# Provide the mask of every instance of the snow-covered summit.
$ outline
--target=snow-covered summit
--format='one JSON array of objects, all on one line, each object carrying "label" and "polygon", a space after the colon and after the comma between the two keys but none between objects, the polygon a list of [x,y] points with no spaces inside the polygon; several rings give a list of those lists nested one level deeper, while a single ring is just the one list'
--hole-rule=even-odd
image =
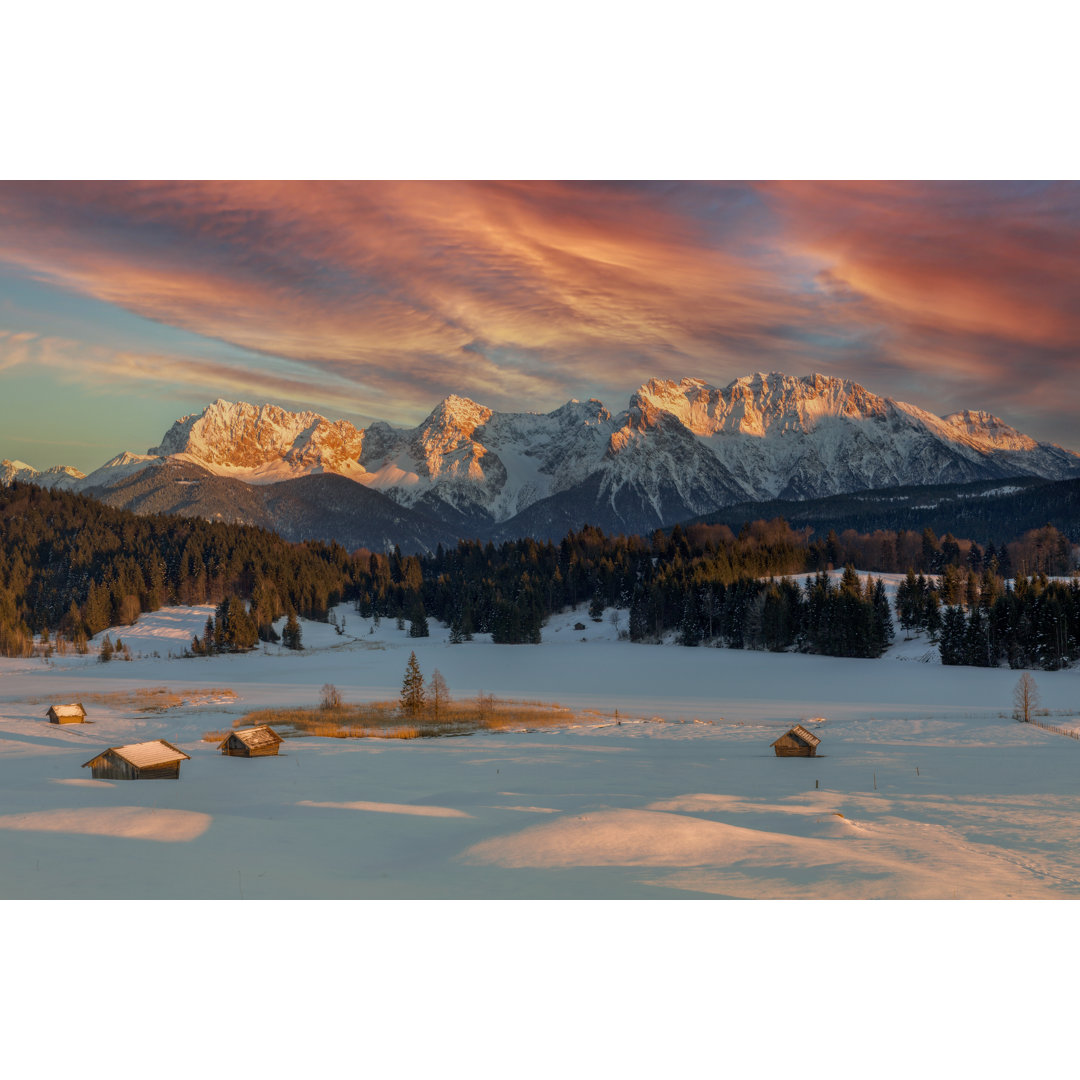
[{"label": "snow-covered summit", "polygon": [[943,417],[944,422],[962,432],[989,450],[1031,451],[1037,449],[1039,445],[1034,439],[1022,433],[999,418],[985,411],[964,410]]},{"label": "snow-covered summit", "polygon": [[963,411],[941,417],[914,405],[874,394],[853,381],[816,373],[801,376],[757,372],[718,387],[700,378],[649,379],[630,396],[626,409],[613,414],[599,400],[572,400],[550,412],[498,412],[465,396],[447,395],[416,428],[398,428],[379,421],[362,428],[312,412],[221,400],[176,421],[147,455],[121,454],[84,479],[70,469],[39,473],[20,462],[3,463],[0,479],[22,478],[83,489],[115,486],[141,470],[171,462],[251,484],[266,484],[324,472],[344,476],[470,536],[478,529],[524,517],[509,528],[537,531],[590,521],[638,532],[738,502],[815,497],[876,488],[1036,476],[1055,480],[1080,474],[1080,455],[1028,437],[987,412]]},{"label": "snow-covered summit", "polygon": [[893,402],[870,393],[857,383],[819,374],[796,377],[778,373],[757,373],[736,379],[723,388],[717,388],[700,379],[686,377],[677,383],[671,380],[651,380],[638,389],[631,403],[647,410],[658,410],[675,416],[696,435],[737,434],[763,437],[775,432],[811,432],[825,418],[865,419],[886,416]]},{"label": "snow-covered summit", "polygon": [[256,405],[219,399],[200,413],[191,414],[176,421],[158,446],[150,448],[148,455],[162,457],[185,453],[206,466],[222,466],[230,470],[255,470],[270,465],[284,466],[277,471],[285,474],[316,471],[349,472],[354,470],[363,444],[363,432],[344,419],[333,422],[310,410],[294,413],[270,404]]},{"label": "snow-covered summit", "polygon": [[57,465],[42,472],[20,460],[2,459],[0,463],[0,486],[8,486],[14,481],[36,484],[41,487],[67,489],[73,488],[86,476],[82,472],[69,466]]}]

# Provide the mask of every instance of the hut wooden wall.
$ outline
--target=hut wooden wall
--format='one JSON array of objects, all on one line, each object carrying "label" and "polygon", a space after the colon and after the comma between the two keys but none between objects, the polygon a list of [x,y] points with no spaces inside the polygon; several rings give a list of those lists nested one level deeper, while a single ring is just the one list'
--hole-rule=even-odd
[{"label": "hut wooden wall", "polygon": [[81,723],[85,722],[85,717],[81,715],[67,716],[58,716],[51,708],[47,714],[50,723],[58,724]]},{"label": "hut wooden wall", "polygon": [[812,757],[816,749],[790,736],[784,736],[775,743],[774,748],[776,756],[799,756]]},{"label": "hut wooden wall", "polygon": [[163,765],[139,769],[115,754],[107,753],[91,765],[93,779],[122,780],[153,779],[178,779],[181,761],[176,761]]},{"label": "hut wooden wall", "polygon": [[128,762],[114,754],[110,752],[104,754],[91,764],[93,779],[124,780],[137,779],[134,767]]},{"label": "hut wooden wall", "polygon": [[222,751],[227,756],[249,757],[249,751],[246,745],[234,735],[230,735]]},{"label": "hut wooden wall", "polygon": [[182,762],[178,760],[167,764],[150,767],[146,767],[136,770],[137,774],[136,779],[179,779],[180,767]]},{"label": "hut wooden wall", "polygon": [[278,752],[279,742],[274,742],[254,748],[249,747],[235,735],[231,735],[222,751],[227,756],[251,757],[264,756],[276,756]]}]

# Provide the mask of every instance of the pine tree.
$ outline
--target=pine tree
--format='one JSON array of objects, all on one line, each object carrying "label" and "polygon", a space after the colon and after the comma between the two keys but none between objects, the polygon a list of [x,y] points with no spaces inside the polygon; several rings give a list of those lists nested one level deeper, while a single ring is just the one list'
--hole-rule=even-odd
[{"label": "pine tree", "polygon": [[106,634],[101,644],[99,656],[99,662],[110,662],[114,653],[114,646],[108,634]]},{"label": "pine tree", "polygon": [[400,693],[400,702],[402,710],[408,714],[415,716],[423,710],[425,703],[425,695],[424,682],[416,656],[413,650],[408,661]]},{"label": "pine tree", "polygon": [[594,622],[598,622],[602,621],[605,608],[604,599],[598,587],[590,601],[588,612],[590,617]]},{"label": "pine tree", "polygon": [[302,650],[301,637],[301,628],[295,612],[290,612],[283,632],[282,639],[284,646],[292,650]]},{"label": "pine tree", "polygon": [[941,606],[938,591],[930,590],[927,595],[923,618],[923,624],[932,641],[936,642],[940,633],[942,624]]},{"label": "pine tree", "polygon": [[868,577],[867,594],[873,609],[873,634],[875,649],[874,655],[879,655],[894,641],[894,631],[890,607],[883,582],[879,579],[871,585]]},{"label": "pine tree", "polygon": [[429,627],[423,602],[420,593],[416,592],[410,606],[410,621],[408,633],[411,638],[429,637]]},{"label": "pine tree", "polygon": [[943,616],[939,647],[941,661],[942,665],[963,665],[966,661],[966,621],[962,610],[957,606],[947,606]]}]

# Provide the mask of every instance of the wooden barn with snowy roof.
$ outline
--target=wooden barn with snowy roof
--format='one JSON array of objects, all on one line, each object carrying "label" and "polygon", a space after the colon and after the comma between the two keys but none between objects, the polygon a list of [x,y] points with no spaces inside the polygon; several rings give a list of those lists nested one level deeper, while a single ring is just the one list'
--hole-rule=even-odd
[{"label": "wooden barn with snowy roof", "polygon": [[783,735],[771,744],[777,756],[796,756],[811,757],[816,756],[816,751],[821,739],[801,725],[796,724]]},{"label": "wooden barn with snowy roof", "polygon": [[54,704],[48,709],[46,716],[50,723],[59,724],[82,723],[86,722],[86,711],[81,703],[72,703],[68,704]]},{"label": "wooden barn with snowy roof", "polygon": [[234,731],[219,744],[219,748],[226,756],[252,757],[277,755],[279,746],[284,739],[268,726],[263,725]]},{"label": "wooden barn with snowy roof", "polygon": [[91,767],[93,779],[124,780],[151,779],[178,779],[181,761],[190,759],[188,755],[165,740],[156,740],[107,749],[87,762],[81,767]]}]

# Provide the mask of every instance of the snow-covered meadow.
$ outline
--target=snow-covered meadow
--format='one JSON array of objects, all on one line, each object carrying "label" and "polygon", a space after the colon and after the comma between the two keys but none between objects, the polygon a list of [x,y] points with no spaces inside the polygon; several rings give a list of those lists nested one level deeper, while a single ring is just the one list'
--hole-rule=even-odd
[{"label": "snow-covered meadow", "polygon": [[[0,662],[0,895],[4,898],[818,898],[1068,898],[1080,895],[1080,742],[1011,719],[1017,672],[925,664],[927,641],[901,642],[877,661],[621,642],[610,612],[597,624],[581,611],[550,620],[540,646],[496,646],[482,639],[454,646],[434,621],[431,638],[411,639],[387,619],[376,627],[343,606],[345,630],[304,621],[302,653],[271,646],[241,657],[178,658],[212,609],[164,609],[117,631],[136,659],[101,664],[92,656]],[[278,757],[250,760],[223,757],[203,733],[225,729],[254,707],[317,704],[322,683],[334,683],[348,702],[396,697],[411,648],[427,676],[438,667],[453,693],[554,701],[609,717],[572,726],[425,740],[289,738]],[[105,747],[164,737],[190,755],[177,782],[96,782],[80,766]],[[1035,673],[1049,723],[1080,726],[1080,672]],[[823,741],[815,759],[777,759],[769,744],[795,722],[811,723]],[[185,702],[161,712],[141,712],[120,694],[164,686]],[[85,700],[92,724],[55,726],[43,719],[49,702]]]}]

